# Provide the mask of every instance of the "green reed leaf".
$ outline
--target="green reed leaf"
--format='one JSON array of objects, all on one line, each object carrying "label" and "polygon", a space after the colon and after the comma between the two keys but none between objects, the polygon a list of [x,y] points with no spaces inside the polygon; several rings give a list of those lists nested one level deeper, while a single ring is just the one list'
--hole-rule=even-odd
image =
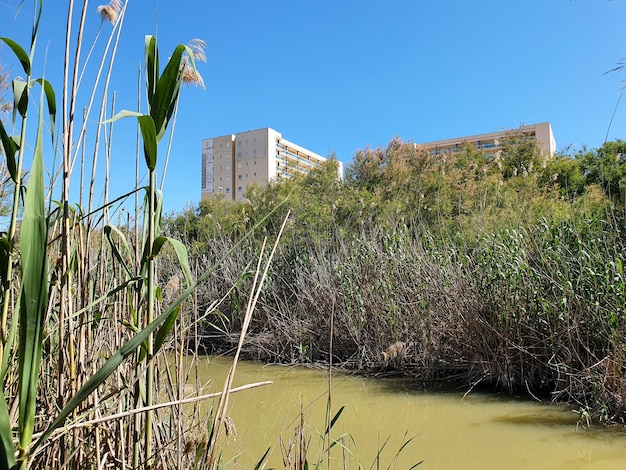
[{"label": "green reed leaf", "polygon": [[0,37],[0,40],[7,44],[16,56],[20,62],[24,71],[25,75],[30,75],[31,65],[29,57],[25,50],[16,42],[11,39],[7,37]]},{"label": "green reed leaf", "polygon": [[10,258],[10,245],[8,239],[8,237],[5,233],[0,239],[0,287],[4,286],[4,284],[7,280],[7,275],[8,265]]},{"label": "green reed leaf", "polygon": [[183,53],[188,49],[182,44],[176,47],[156,85],[154,94],[148,101],[150,114],[153,118],[157,134],[157,143],[161,140],[166,131],[170,119],[173,113],[179,93],[182,80],[181,75],[181,64]]},{"label": "green reed leaf", "polygon": [[272,447],[268,447],[264,454],[261,458],[256,464],[254,468],[254,470],[259,470],[263,468],[264,468],[264,463],[266,459],[270,452],[271,448]]},{"label": "green reed leaf", "polygon": [[[169,316],[165,320],[155,336],[153,344],[153,354],[160,350],[164,343],[168,335],[173,327],[178,316],[179,315],[181,306],[180,305],[173,310]],[[143,348],[139,357],[140,363],[144,359],[147,354],[147,349]]]},{"label": "green reed leaf", "polygon": [[35,19],[32,30],[31,37],[31,43],[30,60],[32,63],[38,31],[38,30],[42,14],[43,6],[43,0],[38,0],[37,9],[35,13]]},{"label": "green reed leaf", "polygon": [[338,419],[340,417],[344,410],[345,406],[342,406],[334,416],[331,421],[328,427],[325,432],[325,435],[328,435]]},{"label": "green reed leaf", "polygon": [[127,110],[123,110],[119,112],[116,115],[111,118],[106,120],[103,122],[104,124],[111,123],[124,118],[131,117],[137,117],[142,116],[145,114],[139,112]]},{"label": "green reed leaf", "polygon": [[108,225],[104,227],[104,232],[108,242],[112,250],[114,256],[122,266],[126,273],[129,279],[133,276],[127,264],[118,247],[116,242],[112,239],[112,233],[116,234],[119,241],[127,254],[131,252],[130,246],[124,233],[115,226]]},{"label": "green reed leaf", "polygon": [[17,166],[16,155],[18,147],[14,140],[8,135],[4,126],[0,119],[0,140],[6,158],[7,166],[11,179],[15,182],[17,178]]},{"label": "green reed leaf", "polygon": [[148,103],[152,103],[154,95],[156,91],[156,85],[158,80],[159,68],[158,50],[156,46],[156,38],[148,34],[145,38],[145,61],[147,85],[147,91]]},{"label": "green reed leaf", "polygon": [[15,468],[16,464],[12,436],[12,431],[6,399],[1,389],[0,390],[0,470],[7,470]]},{"label": "green reed leaf", "polygon": [[[47,237],[48,231],[45,210],[42,139],[43,127],[42,112],[40,112],[34,153],[24,205],[20,244],[22,278],[19,309],[18,385],[19,406],[18,425],[20,451],[24,455],[32,441],[36,410],[37,388],[42,351],[43,325],[48,299],[47,260]],[[40,103],[43,104],[43,91]]]},{"label": "green reed leaf", "polygon": [[[15,309],[13,315],[9,332],[7,337],[5,341],[4,350],[7,351],[11,351],[17,335],[17,330],[18,324],[17,317],[19,314],[19,309]],[[9,354],[3,354],[2,359],[0,366],[0,381],[4,380],[9,364]]]},{"label": "green reed leaf", "polygon": [[173,248],[177,256],[179,264],[182,270],[188,285],[192,284],[192,276],[188,258],[187,248],[182,242],[170,237],[160,236],[156,238],[153,246],[152,255],[153,257],[157,257],[163,245],[168,242]]},{"label": "green reed leaf", "polygon": [[155,124],[152,117],[148,115],[142,115],[137,117],[140,126],[144,147],[144,154],[147,166],[150,171],[155,171],[157,160],[157,138]]},{"label": "green reed leaf", "polygon": [[20,80],[14,79],[12,83],[14,98],[13,121],[15,123],[16,112],[19,112],[21,117],[24,118],[26,117],[28,105],[28,86],[27,82]]},{"label": "green reed leaf", "polygon": [[51,84],[47,80],[40,78],[35,80],[35,82],[40,84],[43,88],[46,98],[48,108],[50,124],[50,131],[54,140],[55,123],[56,113],[56,99],[54,90]]},{"label": "green reed leaf", "polygon": [[138,112],[126,110],[122,110],[111,118],[104,121],[105,124],[129,117],[136,117],[138,120],[144,144],[144,154],[148,168],[152,171],[155,169],[157,160],[157,142],[155,126],[154,122],[151,116]]}]

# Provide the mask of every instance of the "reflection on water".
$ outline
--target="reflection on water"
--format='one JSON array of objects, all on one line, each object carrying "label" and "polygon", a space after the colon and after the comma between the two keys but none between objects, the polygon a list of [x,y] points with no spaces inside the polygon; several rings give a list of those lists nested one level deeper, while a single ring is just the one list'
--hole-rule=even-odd
[{"label": "reflection on water", "polygon": [[[626,435],[621,432],[593,432],[576,428],[577,414],[567,409],[484,394],[472,394],[464,398],[462,393],[428,393],[411,381],[394,379],[370,379],[334,374],[332,378],[332,408],[334,414],[342,405],[346,408],[331,433],[335,438],[345,433],[349,434],[344,443],[352,454],[350,468],[358,468],[357,461],[367,469],[373,465],[380,451],[381,469],[392,468],[403,470],[424,459],[421,469],[621,469],[626,461]],[[283,468],[279,440],[280,435],[286,445],[300,421],[300,410],[303,409],[311,444],[309,463],[316,462],[320,458],[318,433],[323,431],[327,399],[328,379],[326,371],[295,367],[270,366],[245,362],[238,365],[235,386],[272,379],[273,385],[241,392],[232,396],[229,414],[237,426],[238,436],[236,442],[229,442],[224,455],[225,459],[239,454],[235,468],[252,468],[270,445],[272,449],[269,467]],[[212,390],[220,390],[230,365],[230,358],[208,358],[199,365],[201,382],[213,381]],[[394,458],[404,442],[410,437],[415,437],[396,459]],[[343,468],[338,460],[333,460],[332,468]],[[209,409],[212,403],[205,403],[205,410]],[[333,458],[341,459],[338,452]]]}]

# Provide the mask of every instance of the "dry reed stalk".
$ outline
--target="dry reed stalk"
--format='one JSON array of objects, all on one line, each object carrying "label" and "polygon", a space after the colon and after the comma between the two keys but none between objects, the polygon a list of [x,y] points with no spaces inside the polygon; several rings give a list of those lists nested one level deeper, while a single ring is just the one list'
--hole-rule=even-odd
[{"label": "dry reed stalk", "polygon": [[[73,423],[59,430],[61,432],[82,427],[89,427],[94,425],[103,423],[150,411],[173,407],[179,405],[189,404],[204,401],[211,398],[221,397],[225,392],[215,392],[188,398],[160,403],[154,405],[131,409],[126,411],[92,420]],[[234,393],[272,384],[274,381],[262,381],[231,388],[229,393]]]},{"label": "dry reed stalk", "polygon": [[263,260],[263,256],[266,244],[266,239],[264,239],[259,258],[241,329],[237,346],[231,367],[223,387],[223,391],[216,410],[212,430],[212,434],[203,459],[203,463],[207,468],[212,469],[217,465],[216,443],[220,435],[222,426],[225,422],[230,392],[236,368],[244,341],[252,316],[255,307],[259,297],[271,263],[288,220],[290,212],[288,211],[284,219],[262,273],[260,280],[259,279]]}]

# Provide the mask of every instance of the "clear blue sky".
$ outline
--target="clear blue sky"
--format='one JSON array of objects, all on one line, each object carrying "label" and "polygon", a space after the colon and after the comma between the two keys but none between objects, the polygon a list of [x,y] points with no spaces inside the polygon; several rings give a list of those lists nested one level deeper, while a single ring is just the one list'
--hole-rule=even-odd
[{"label": "clear blue sky", "polygon": [[[166,58],[175,45],[198,37],[206,41],[208,62],[198,65],[207,89],[184,88],[165,186],[166,211],[177,210],[200,199],[201,139],[270,126],[282,133],[283,137],[327,157],[333,151],[346,166],[359,148],[384,146],[394,137],[421,142],[514,128],[524,124],[551,121],[558,148],[599,147],[604,140],[626,76],[626,72],[604,74],[626,58],[626,0],[472,0],[401,0],[385,2],[378,0],[323,0],[129,1],[111,87],[117,90],[116,109],[136,108],[137,68],[143,60],[144,34],[157,34],[162,58]],[[45,73],[57,90],[61,89],[66,2],[45,0],[42,29],[38,44],[39,74]],[[112,195],[130,190],[134,176],[134,122],[116,123],[112,163]],[[27,47],[30,30],[31,1],[27,0],[20,15],[14,16],[19,0],[0,0],[0,35],[14,38]],[[626,97],[617,110],[608,139],[626,138]],[[86,38],[89,45],[100,23],[96,2],[90,2]],[[6,47],[1,47],[0,60],[15,74],[21,70]]]}]

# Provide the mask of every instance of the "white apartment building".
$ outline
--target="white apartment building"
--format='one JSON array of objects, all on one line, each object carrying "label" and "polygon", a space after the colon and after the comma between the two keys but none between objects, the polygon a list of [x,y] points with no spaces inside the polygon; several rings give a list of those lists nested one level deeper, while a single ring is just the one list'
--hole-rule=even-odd
[{"label": "white apartment building", "polygon": [[[270,128],[263,128],[244,132],[206,139],[202,140],[202,199],[221,194],[228,198],[238,201],[243,199],[248,186],[253,183],[265,183],[283,178],[288,178],[298,173],[307,173],[327,159],[319,155],[283,138],[280,133]],[[339,178],[343,173],[342,165],[339,161]]]}]

